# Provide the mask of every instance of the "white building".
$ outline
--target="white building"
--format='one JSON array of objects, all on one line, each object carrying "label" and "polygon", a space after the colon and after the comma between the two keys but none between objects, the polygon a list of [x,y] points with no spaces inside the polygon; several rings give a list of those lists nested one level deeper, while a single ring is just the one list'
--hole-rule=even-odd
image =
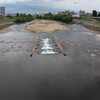
[{"label": "white building", "polygon": [[5,16],[5,7],[0,7],[0,15]]},{"label": "white building", "polygon": [[17,15],[17,13],[10,13],[10,14],[12,17],[16,17]]},{"label": "white building", "polygon": [[74,14],[76,15],[72,15],[72,17],[80,17],[80,15],[78,14]]},{"label": "white building", "polygon": [[80,16],[85,16],[85,11],[80,10],[79,13]]}]

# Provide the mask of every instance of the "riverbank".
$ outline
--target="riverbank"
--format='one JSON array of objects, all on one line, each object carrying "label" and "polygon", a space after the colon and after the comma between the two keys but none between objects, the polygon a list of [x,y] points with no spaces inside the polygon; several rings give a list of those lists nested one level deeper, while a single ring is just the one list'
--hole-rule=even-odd
[{"label": "riverbank", "polygon": [[0,29],[0,34],[6,33],[12,31],[12,29],[8,27],[9,28],[6,28]]},{"label": "riverbank", "polygon": [[51,33],[58,31],[65,30],[70,30],[70,28],[64,26],[58,23],[50,21],[41,21],[37,22],[30,24],[24,28],[27,32],[32,33],[38,33],[42,32]]},{"label": "riverbank", "polygon": [[8,27],[15,24],[14,22],[7,22],[9,23],[0,24],[0,34],[10,32],[8,31],[12,31],[12,29]]},{"label": "riverbank", "polygon": [[8,22],[6,23],[0,24],[0,29],[2,29],[10,26],[16,24],[13,22]]},{"label": "riverbank", "polygon": [[87,28],[88,30],[87,31],[94,33],[99,33],[100,35],[100,26],[94,25],[92,25],[88,23],[83,23],[79,24]]},{"label": "riverbank", "polygon": [[6,18],[0,18],[0,25],[3,24],[9,23],[10,22],[14,22],[15,18],[16,17],[10,18],[4,17]]},{"label": "riverbank", "polygon": [[83,18],[79,19],[74,19],[74,21],[75,23],[85,27],[87,28],[86,32],[87,31],[94,33],[99,33],[100,35],[100,21],[94,20],[96,19],[88,18]]}]

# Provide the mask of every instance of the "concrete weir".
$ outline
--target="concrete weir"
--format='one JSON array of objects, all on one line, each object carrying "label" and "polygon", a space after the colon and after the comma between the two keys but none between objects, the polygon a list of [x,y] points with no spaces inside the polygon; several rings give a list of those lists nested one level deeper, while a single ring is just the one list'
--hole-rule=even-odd
[{"label": "concrete weir", "polygon": [[[40,39],[39,39],[38,35],[35,42],[30,56],[34,55],[33,54],[33,53],[42,54],[56,54],[60,52],[62,52],[66,57],[66,55],[60,43],[56,37],[54,36],[55,43],[54,41],[53,43],[53,39],[48,38],[42,39],[44,38]],[[37,41],[40,40],[42,41]],[[38,44],[38,45],[37,46],[37,44]],[[60,50],[60,51],[59,52],[59,50]]]},{"label": "concrete weir", "polygon": [[55,48],[51,47],[51,44],[49,44],[50,39],[48,38],[45,39],[41,39],[43,40],[43,45],[41,49],[42,49],[44,50],[40,53],[43,54],[55,54],[59,52],[54,52],[53,49]]}]

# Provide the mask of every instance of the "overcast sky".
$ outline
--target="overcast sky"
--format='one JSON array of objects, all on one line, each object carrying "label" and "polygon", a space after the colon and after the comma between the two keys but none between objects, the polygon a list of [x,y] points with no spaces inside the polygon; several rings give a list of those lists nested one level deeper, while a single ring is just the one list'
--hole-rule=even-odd
[{"label": "overcast sky", "polygon": [[80,10],[81,9],[87,12],[92,12],[94,10],[100,11],[100,0],[0,0],[0,6],[5,6],[7,12],[9,12],[9,9],[12,13],[16,12],[15,13],[19,12],[19,13],[23,12],[21,13],[37,13],[41,12],[39,13],[44,12],[53,12],[57,13],[59,11],[67,10],[76,11],[76,12]]}]

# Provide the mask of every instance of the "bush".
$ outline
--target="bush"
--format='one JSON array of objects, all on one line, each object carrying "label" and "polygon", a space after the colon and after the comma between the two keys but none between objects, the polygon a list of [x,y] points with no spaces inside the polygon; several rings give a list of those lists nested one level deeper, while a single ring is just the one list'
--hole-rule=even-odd
[{"label": "bush", "polygon": [[7,15],[7,17],[12,19],[12,16],[11,15]]},{"label": "bush", "polygon": [[20,17],[16,18],[14,22],[17,23],[24,23],[30,21],[34,20],[33,19],[33,16],[31,14],[27,15],[24,13],[23,15],[21,12]]},{"label": "bush", "polygon": [[46,15],[42,16],[37,15],[36,17],[39,19],[47,19],[60,21],[65,22],[72,22],[73,21],[73,17],[71,15],[65,14],[59,14],[55,15],[49,14],[44,14]]}]

